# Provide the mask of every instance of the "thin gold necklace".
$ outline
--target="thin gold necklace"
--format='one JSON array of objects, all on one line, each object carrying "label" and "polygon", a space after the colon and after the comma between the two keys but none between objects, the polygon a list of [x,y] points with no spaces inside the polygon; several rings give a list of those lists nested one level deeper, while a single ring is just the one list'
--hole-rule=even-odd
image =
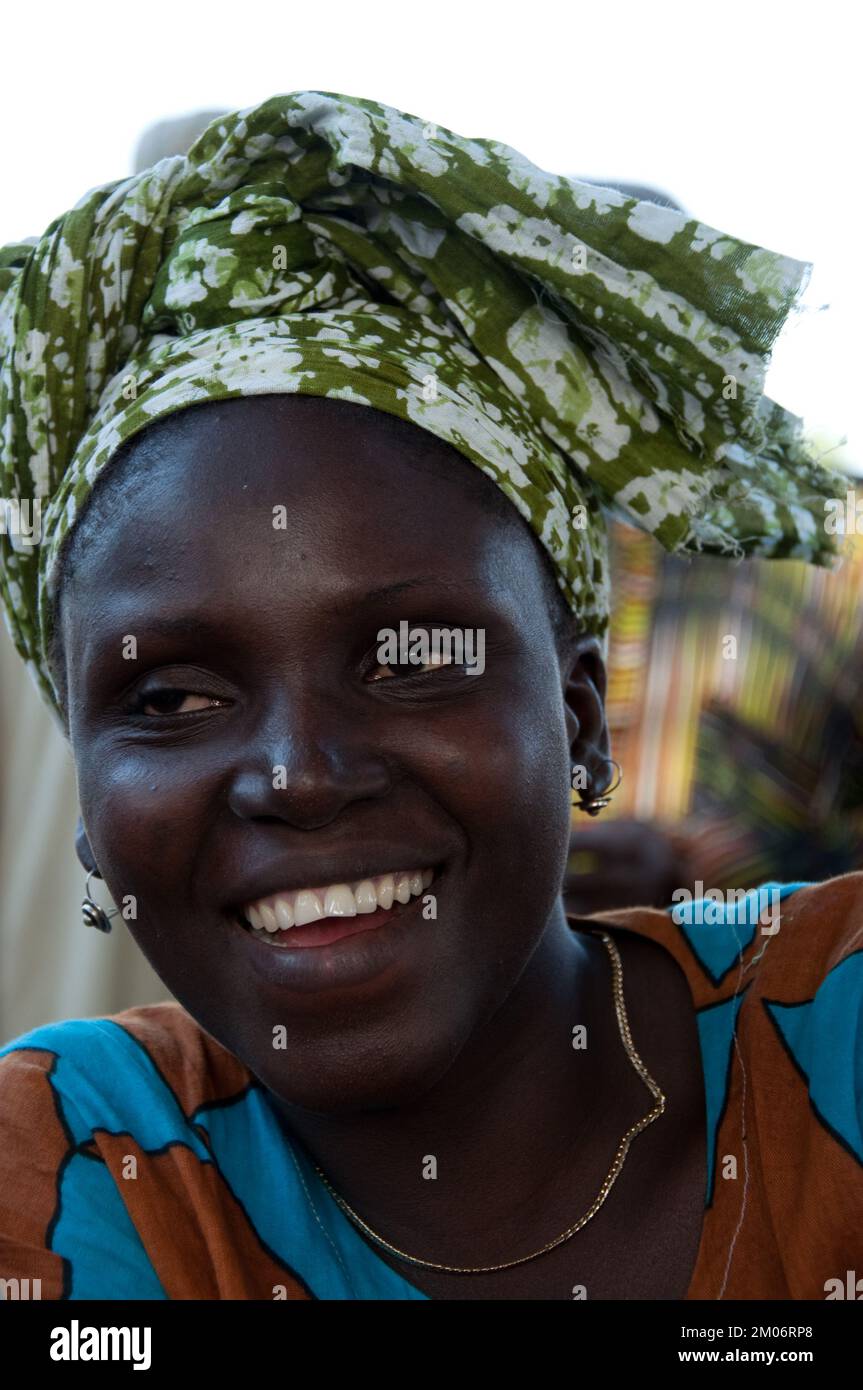
[{"label": "thin gold necklace", "polygon": [[633,1139],[665,1111],[666,1098],[645,1067],[633,1044],[624,1000],[622,963],[616,946],[608,934],[597,932],[608,950],[612,964],[614,1000],[619,1029],[623,1045],[634,1068],[657,1102],[652,1110],[626,1132],[621,1141],[609,1171],[591,1207],[577,1222],[562,1234],[535,1252],[501,1264],[479,1267],[459,1267],[411,1256],[388,1242],[370,1228],[342,1197],[337,1194],[317,1164],[313,1164],[319,1176],[340,1208],[363,1233],[382,1248],[411,1264],[448,1273],[475,1274],[496,1272],[528,1262],[548,1252],[569,1239],[589,1222],[604,1203],[623,1166]]}]

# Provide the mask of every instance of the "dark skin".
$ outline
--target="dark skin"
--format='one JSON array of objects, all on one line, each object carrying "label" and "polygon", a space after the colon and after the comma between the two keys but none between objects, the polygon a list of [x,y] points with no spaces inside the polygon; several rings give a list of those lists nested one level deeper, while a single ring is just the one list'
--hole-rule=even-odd
[{"label": "dark skin", "polygon": [[[136,462],[145,484],[79,558],[61,605],[70,727],[82,806],[79,857],[102,875],[116,901],[135,895],[134,939],[177,1000],[266,1086],[277,1113],[355,1210],[392,1244],[431,1261],[469,1266],[505,1263],[551,1242],[591,1207],[623,1134],[654,1104],[623,1051],[614,1010],[610,962],[600,939],[568,927],[559,893],[569,846],[571,764],[584,763],[598,790],[608,780],[603,667],[594,638],[555,645],[536,543],[519,517],[493,518],[477,496],[473,465],[406,421],[396,435],[371,408],[312,397],[259,397],[194,408],[143,437]],[[570,1299],[581,1284],[590,1298],[683,1297],[691,1278],[704,1216],[704,1103],[694,1011],[683,973],[661,947],[616,929],[635,1045],[668,1097],[668,1112],[637,1138],[609,1199],[586,1228],[540,1259],[497,1273],[465,1276],[418,1269],[378,1249],[379,1256],[432,1298]],[[301,992],[249,968],[256,946],[233,918],[253,884],[315,885],[391,864],[436,867],[437,920],[379,930],[405,933],[390,968],[362,981]],[[454,668],[382,678],[372,659],[378,630],[404,621],[485,629],[487,666],[479,677]],[[272,508],[288,507],[288,530],[273,529]],[[575,1025],[587,1025],[588,1048],[571,1047]],[[123,637],[137,638],[137,659],[123,659]],[[437,1180],[422,1178],[426,1155],[437,1158]],[[273,1049],[273,1026],[285,1026],[288,1046]],[[285,766],[288,785],[273,789],[273,767]]]}]

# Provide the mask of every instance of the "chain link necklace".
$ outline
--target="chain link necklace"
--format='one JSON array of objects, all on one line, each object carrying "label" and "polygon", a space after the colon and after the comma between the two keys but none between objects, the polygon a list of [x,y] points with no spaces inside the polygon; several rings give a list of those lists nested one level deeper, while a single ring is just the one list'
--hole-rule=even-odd
[{"label": "chain link necklace", "polygon": [[665,1112],[666,1098],[645,1067],[633,1044],[624,999],[622,965],[617,947],[608,934],[597,932],[609,952],[612,964],[614,1001],[621,1041],[633,1067],[656,1101],[654,1108],[624,1134],[609,1170],[592,1205],[576,1223],[555,1239],[531,1254],[500,1264],[477,1267],[459,1267],[411,1256],[388,1242],[370,1228],[342,1197],[337,1194],[316,1163],[314,1165],[318,1175],[338,1205],[352,1223],[377,1245],[412,1265],[448,1273],[471,1274],[491,1273],[514,1267],[537,1258],[567,1241],[593,1218],[604,1203],[623,1166],[633,1139]]}]

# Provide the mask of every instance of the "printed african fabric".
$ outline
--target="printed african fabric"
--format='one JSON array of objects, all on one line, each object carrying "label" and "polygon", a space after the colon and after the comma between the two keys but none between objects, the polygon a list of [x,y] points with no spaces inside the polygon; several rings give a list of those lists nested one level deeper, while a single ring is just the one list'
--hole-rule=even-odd
[{"label": "printed african fabric", "polygon": [[[132,1009],[111,1018],[51,1024],[15,1040],[0,1051],[0,1279],[40,1281],[42,1299],[419,1299],[427,1296],[383,1262],[333,1201],[301,1147],[286,1136],[262,1086],[176,1003]],[[700,1246],[687,1299],[825,1299],[855,1270],[863,1278],[863,873],[821,884],[780,887],[780,928],[769,936],[756,921],[764,891],[734,904],[689,904],[667,911],[632,909],[579,920],[648,937],[669,951],[686,975],[696,1012],[706,1095],[707,1184]]]},{"label": "printed african fabric", "polygon": [[302,393],[338,398],[400,416],[448,442],[492,478],[534,530],[583,629],[604,638],[609,617],[604,508],[612,507],[671,549],[794,556],[828,564],[836,547],[824,524],[825,501],[844,489],[804,445],[801,422],[762,394],[770,352],[808,277],[808,265],[741,241],[671,208],[545,171],[497,140],[470,138],[372,100],[303,90],[215,119],[187,153],[87,193],[38,237],[0,249],[0,494],[8,501],[41,503],[39,540],[0,527],[0,598],[13,640],[56,718],[60,709],[48,662],[62,544],[79,519],[98,478],[123,443],[163,416],[208,401],[259,394]]}]

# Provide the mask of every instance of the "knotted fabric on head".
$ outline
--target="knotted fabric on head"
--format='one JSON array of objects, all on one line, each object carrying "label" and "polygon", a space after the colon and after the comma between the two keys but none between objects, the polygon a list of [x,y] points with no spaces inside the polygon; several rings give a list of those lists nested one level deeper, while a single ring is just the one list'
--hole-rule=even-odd
[{"label": "knotted fabric on head", "polygon": [[826,563],[833,545],[824,528],[824,498],[836,494],[836,479],[808,458],[798,422],[762,394],[769,351],[807,276],[809,266],[725,236],[677,211],[541,170],[505,144],[466,137],[370,100],[303,90],[215,120],[185,155],[90,192],[35,240],[0,251],[0,406],[3,498],[41,501],[41,544],[2,535],[2,599],[13,638],[52,707],[58,704],[47,661],[61,546],[119,445],[161,416],[202,402],[258,394],[295,392],[346,399],[400,416],[444,439],[491,476],[522,514],[551,558],[561,588],[584,630],[603,636],[609,615],[603,507],[614,507],[670,549],[792,555]]}]

